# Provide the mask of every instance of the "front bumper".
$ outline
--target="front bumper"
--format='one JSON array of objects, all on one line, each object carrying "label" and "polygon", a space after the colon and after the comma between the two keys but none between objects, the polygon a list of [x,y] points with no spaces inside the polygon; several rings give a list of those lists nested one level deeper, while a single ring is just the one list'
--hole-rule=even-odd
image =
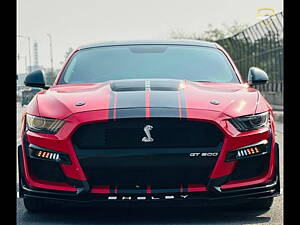
[{"label": "front bumper", "polygon": [[193,193],[174,193],[150,195],[132,194],[123,195],[121,194],[105,194],[77,193],[78,192],[70,193],[55,191],[48,191],[40,189],[31,189],[20,183],[20,196],[24,198],[42,198],[57,202],[88,204],[99,204],[109,206],[135,206],[138,204],[147,206],[166,205],[176,205],[180,206],[187,205],[213,205],[234,204],[238,202],[245,202],[254,199],[275,197],[280,194],[280,184],[279,177],[277,174],[274,179],[267,184],[249,187],[223,191],[219,193],[212,191]]},{"label": "front bumper", "polygon": [[234,204],[238,202],[243,202],[255,199],[276,197],[280,195],[280,184],[279,161],[279,147],[276,142],[275,149],[275,174],[273,179],[263,184],[249,186],[245,187],[228,189],[222,189],[217,183],[223,183],[226,178],[211,179],[207,186],[207,191],[174,193],[170,192],[166,193],[151,194],[129,193],[125,194],[119,193],[115,194],[91,193],[89,191],[89,186],[87,182],[77,181],[81,187],[76,191],[72,192],[48,190],[39,188],[30,188],[26,183],[23,174],[24,170],[22,161],[21,147],[19,147],[18,155],[19,159],[19,189],[20,197],[25,198],[41,198],[50,200],[56,202],[88,204],[98,204],[108,206],[134,206],[141,205],[146,206],[169,205],[174,206],[213,205]]},{"label": "front bumper", "polygon": [[[279,175],[279,153],[278,144],[274,144],[274,134],[267,128],[256,131],[246,132],[242,134],[238,132],[229,124],[222,119],[216,119],[215,124],[223,131],[226,137],[216,163],[208,178],[208,182],[204,182],[199,186],[195,187],[191,186],[181,188],[176,190],[168,189],[162,191],[159,189],[152,189],[149,194],[147,190],[143,189],[143,193],[131,192],[128,190],[117,192],[111,187],[105,190],[94,186],[90,182],[82,168],[82,163],[72,144],[71,137],[80,124],[84,124],[96,121],[99,112],[87,112],[76,114],[68,118],[68,123],[55,135],[43,134],[39,134],[28,131],[24,131],[23,136],[23,146],[19,146],[19,162],[23,162],[19,165],[20,170],[19,175],[20,197],[45,198],[53,200],[60,200],[68,202],[91,203],[98,202],[104,204],[126,204],[131,205],[147,203],[146,205],[171,203],[176,202],[182,204],[193,202],[197,204],[207,202],[231,202],[234,200],[246,200],[252,198],[264,198],[277,196],[280,192]],[[271,147],[270,156],[267,160],[269,165],[265,173],[260,176],[252,176],[253,179],[229,179],[236,167],[236,162],[226,162],[227,153],[231,150],[255,143],[270,138]],[[57,152],[68,154],[71,164],[58,163],[65,179],[64,182],[47,182],[47,179],[36,179],[28,168],[28,158],[26,149],[30,144],[54,150]],[[214,121],[211,117],[218,118],[218,114],[211,113],[207,114],[200,114],[203,121]],[[230,201],[223,201],[226,199],[230,199]],[[256,168],[255,164],[251,168]],[[46,172],[43,174],[52,174]],[[186,184],[195,184],[191,182]]]}]

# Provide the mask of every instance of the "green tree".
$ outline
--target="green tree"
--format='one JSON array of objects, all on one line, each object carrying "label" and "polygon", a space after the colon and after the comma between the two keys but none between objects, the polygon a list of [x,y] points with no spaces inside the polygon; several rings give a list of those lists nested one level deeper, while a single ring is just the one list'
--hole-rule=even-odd
[{"label": "green tree", "polygon": [[208,28],[204,31],[200,33],[195,32],[193,33],[188,33],[181,31],[171,31],[170,36],[173,39],[187,39],[200,40],[211,41],[215,41],[229,37],[234,35],[240,32],[249,26],[248,24],[239,24],[238,22],[234,21],[232,25],[228,25],[224,23],[222,25],[223,28],[217,28],[212,25],[213,24],[208,24]]},{"label": "green tree", "polygon": [[65,59],[67,59],[67,58],[71,53],[74,49],[71,47],[69,47],[65,54]]},{"label": "green tree", "polygon": [[45,74],[45,81],[46,85],[52,85],[55,80],[55,79],[57,75],[58,70],[54,71],[53,70],[53,74],[52,71],[47,71]]},{"label": "green tree", "polygon": [[67,51],[65,53],[64,57],[64,61],[60,61],[60,65],[63,65],[64,63],[64,62],[72,52],[74,49],[71,47],[69,47]]}]

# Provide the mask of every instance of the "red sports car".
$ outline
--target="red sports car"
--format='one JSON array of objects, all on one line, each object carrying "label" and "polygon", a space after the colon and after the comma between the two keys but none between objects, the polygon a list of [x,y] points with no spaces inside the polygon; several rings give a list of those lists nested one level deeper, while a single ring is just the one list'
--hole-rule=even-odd
[{"label": "red sports car", "polygon": [[51,87],[45,85],[43,71],[38,70],[31,73],[25,78],[25,86],[45,88],[32,99],[22,120],[22,144],[18,146],[19,176],[19,190],[27,211],[40,211],[50,209],[56,202],[96,203],[107,206],[201,205],[206,204],[238,204],[252,208],[267,209],[271,207],[274,197],[280,195],[279,170],[279,152],[274,133],[274,121],[272,109],[261,94],[252,86],[267,83],[268,77],[264,71],[255,67],[250,67],[247,82],[243,81],[239,72],[231,58],[222,47],[215,43],[200,41],[143,41],[99,43],[80,47],[71,54]]}]

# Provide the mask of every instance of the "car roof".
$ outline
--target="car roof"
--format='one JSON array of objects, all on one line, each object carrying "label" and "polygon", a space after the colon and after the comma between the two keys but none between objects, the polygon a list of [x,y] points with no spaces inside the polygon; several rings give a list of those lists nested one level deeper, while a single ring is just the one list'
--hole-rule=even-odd
[{"label": "car roof", "polygon": [[118,41],[102,42],[85,45],[79,47],[78,50],[92,48],[100,47],[117,46],[136,45],[149,45],[153,44],[170,45],[182,45],[197,46],[208,47],[217,48],[217,44],[213,42],[204,41],[196,40],[182,40],[173,39],[169,40],[146,40],[126,41]]}]

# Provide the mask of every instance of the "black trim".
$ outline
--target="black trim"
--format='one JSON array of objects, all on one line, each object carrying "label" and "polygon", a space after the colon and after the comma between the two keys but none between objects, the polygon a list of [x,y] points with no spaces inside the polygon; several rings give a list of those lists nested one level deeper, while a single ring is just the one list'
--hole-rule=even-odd
[{"label": "black trim", "polygon": [[279,144],[277,143],[275,143],[275,154],[276,152],[275,157],[275,171],[278,177],[278,185],[276,187],[276,191],[279,195],[280,193],[280,159],[279,161],[280,157]]},{"label": "black trim", "polygon": [[25,182],[24,175],[24,163],[22,153],[22,145],[19,145],[18,148],[18,177],[19,194],[19,195],[22,199],[23,195],[24,197],[23,193],[22,184],[26,183]]},{"label": "black trim", "polygon": [[87,181],[85,181],[74,179],[69,177],[65,177],[66,183],[76,188],[77,188],[77,192],[75,192],[79,195],[80,194],[84,194],[89,192],[90,191],[90,187]]},{"label": "black trim", "polygon": [[227,176],[219,177],[214,179],[210,179],[207,185],[207,189],[212,192],[215,193],[219,193],[217,194],[221,193],[221,189],[220,186],[226,183],[230,180],[230,176],[229,175]]},{"label": "black trim", "polygon": [[[215,203],[220,204],[224,203],[229,201],[223,201],[221,200],[227,199],[231,201],[230,202],[235,200],[240,201],[245,201],[253,199],[267,198],[274,197],[278,196],[279,177],[280,176],[276,175],[273,181],[267,184],[251,186],[251,187],[231,189],[229,190],[225,190],[219,193],[211,192],[192,192],[174,193],[170,192],[163,194],[137,194],[133,193],[127,194],[116,194],[112,193],[108,194],[95,194],[87,193],[83,195],[77,192],[73,192],[51,191],[40,189],[31,189],[21,184],[20,190],[22,189],[23,194],[22,197],[38,198],[42,198],[50,200],[78,203],[99,203],[108,205],[112,205],[121,204],[122,206],[133,203],[133,206],[137,206],[138,203],[143,203],[146,205],[151,206],[151,204],[174,204],[181,203],[179,204],[191,203],[195,202],[197,206],[202,203]],[[121,200],[120,197],[126,197],[130,196],[135,199],[138,196],[146,196],[147,200],[140,201],[134,200]],[[156,200],[152,200],[151,197],[156,197],[167,196],[172,195],[176,197],[176,199],[170,200],[162,199]],[[120,200],[111,201],[107,199],[110,196],[117,196]],[[179,195],[188,195],[188,198],[180,198]],[[221,199],[219,203],[216,202]]]}]

